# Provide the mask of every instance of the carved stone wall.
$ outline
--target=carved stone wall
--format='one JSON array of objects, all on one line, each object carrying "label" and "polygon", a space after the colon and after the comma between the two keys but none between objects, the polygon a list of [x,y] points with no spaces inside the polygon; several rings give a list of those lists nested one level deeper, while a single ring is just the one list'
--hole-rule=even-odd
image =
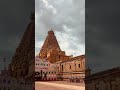
[{"label": "carved stone wall", "polygon": [[25,32],[18,47],[17,49],[16,47],[16,51],[12,59],[12,63],[9,65],[9,69],[11,76],[18,78],[24,78],[27,74],[28,76],[29,70],[29,63],[32,61],[34,61],[35,53],[35,20],[34,13],[32,13],[30,19],[31,17],[31,20],[27,27]]},{"label": "carved stone wall", "polygon": [[120,67],[116,67],[118,68],[115,68],[104,71],[93,74],[90,75],[86,77],[85,82],[85,84],[86,90],[120,90]]}]

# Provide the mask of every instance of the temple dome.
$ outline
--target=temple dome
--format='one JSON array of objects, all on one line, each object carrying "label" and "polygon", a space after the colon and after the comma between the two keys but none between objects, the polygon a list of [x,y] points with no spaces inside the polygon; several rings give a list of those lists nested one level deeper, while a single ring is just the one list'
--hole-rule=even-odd
[{"label": "temple dome", "polygon": [[50,30],[49,32],[48,30],[48,34],[54,35],[54,34],[53,30]]}]

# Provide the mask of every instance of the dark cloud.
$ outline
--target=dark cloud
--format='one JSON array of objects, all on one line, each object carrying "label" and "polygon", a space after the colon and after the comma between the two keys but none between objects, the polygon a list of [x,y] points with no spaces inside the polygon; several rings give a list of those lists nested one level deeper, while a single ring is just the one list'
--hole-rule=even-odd
[{"label": "dark cloud", "polygon": [[0,63],[1,63],[4,61],[2,60],[5,56],[6,58],[7,64],[10,63],[11,59],[14,54],[15,50],[20,42],[21,38],[22,38],[23,34],[24,33],[30,18],[29,17],[31,13],[32,12],[36,10],[34,10],[35,6],[34,0],[0,0],[0,37],[1,35],[0,40]]},{"label": "dark cloud", "polygon": [[119,5],[120,1],[118,0],[86,0],[86,52],[87,58],[88,60],[86,61],[87,63],[92,69],[95,72],[101,71],[106,69],[115,67],[120,66],[119,56],[120,50],[120,40],[119,42],[120,34],[119,36],[120,30],[119,31],[120,27],[120,9],[119,11],[120,6]]},{"label": "dark cloud", "polygon": [[35,38],[36,47],[36,51],[39,52],[40,47],[41,49],[42,44],[44,41],[48,31],[49,30],[52,28],[54,31],[58,41],[62,50],[67,51],[65,52],[69,55],[74,54],[75,56],[86,53],[85,52],[85,0],[36,0],[35,3],[36,3],[35,7],[36,21],[36,29],[35,33],[36,39]]}]

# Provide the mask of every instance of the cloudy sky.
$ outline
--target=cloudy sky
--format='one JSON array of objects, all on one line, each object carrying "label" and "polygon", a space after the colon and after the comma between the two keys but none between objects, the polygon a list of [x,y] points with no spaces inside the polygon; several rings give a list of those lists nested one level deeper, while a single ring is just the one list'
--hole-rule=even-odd
[{"label": "cloudy sky", "polygon": [[55,33],[57,39],[59,43],[62,50],[66,51],[67,56],[68,55],[72,55],[76,56],[78,55],[85,54],[85,0],[35,0],[35,24],[35,49],[37,54],[38,54],[43,43],[47,35],[47,32],[52,28]]},{"label": "cloudy sky", "polygon": [[7,65],[11,62],[12,58],[13,54],[14,56],[15,51],[18,46],[23,35],[26,29],[28,22],[29,24],[30,19],[29,17],[32,11],[34,11],[35,5],[34,0],[0,0],[0,65],[1,63],[0,67],[0,71],[2,69],[4,64],[3,63],[3,58],[6,58]]},{"label": "cloudy sky", "polygon": [[86,30],[85,28],[86,34],[85,32],[86,37],[85,42],[86,40],[86,55],[87,59],[86,62],[87,64],[92,70],[94,72],[102,71],[108,69],[120,66],[120,59],[119,61],[120,55],[120,4],[120,0],[86,0],[86,5],[85,3],[86,9],[85,8],[86,14],[86,19],[85,17],[86,23]]}]

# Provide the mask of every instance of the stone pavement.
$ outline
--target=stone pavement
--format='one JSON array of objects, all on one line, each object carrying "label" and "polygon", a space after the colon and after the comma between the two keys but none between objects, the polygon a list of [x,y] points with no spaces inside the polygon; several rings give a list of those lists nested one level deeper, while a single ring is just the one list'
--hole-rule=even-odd
[{"label": "stone pavement", "polygon": [[56,81],[52,82],[54,81],[50,81],[48,82],[35,82],[35,90],[85,90],[84,84],[76,83],[70,83],[62,81]]}]

